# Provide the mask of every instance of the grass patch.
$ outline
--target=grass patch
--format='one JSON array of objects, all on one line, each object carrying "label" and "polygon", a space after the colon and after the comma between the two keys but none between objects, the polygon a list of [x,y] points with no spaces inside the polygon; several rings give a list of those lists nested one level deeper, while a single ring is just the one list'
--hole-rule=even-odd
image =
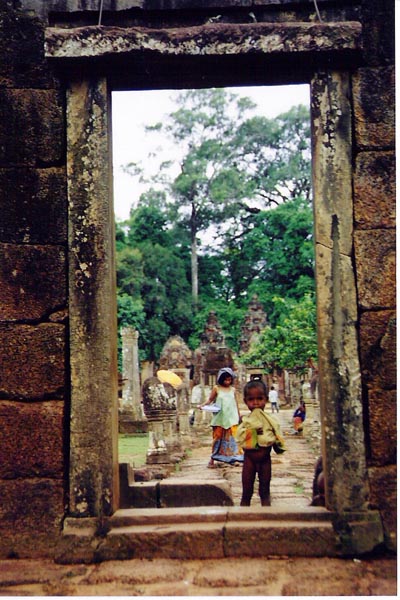
[{"label": "grass patch", "polygon": [[304,485],[302,482],[297,482],[294,486],[294,492],[297,494],[303,494],[305,490]]},{"label": "grass patch", "polygon": [[119,434],[118,446],[119,460],[120,463],[125,462],[133,463],[136,468],[146,464],[146,458],[149,442],[149,437],[147,433],[141,434]]}]

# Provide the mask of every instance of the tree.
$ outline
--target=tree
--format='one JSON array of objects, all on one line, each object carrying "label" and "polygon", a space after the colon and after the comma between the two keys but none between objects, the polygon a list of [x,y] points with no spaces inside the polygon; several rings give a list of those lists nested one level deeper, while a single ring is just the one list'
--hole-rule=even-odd
[{"label": "tree", "polygon": [[309,293],[298,301],[276,297],[273,301],[280,306],[280,317],[275,327],[266,327],[260,335],[257,341],[250,348],[249,352],[243,355],[240,359],[246,364],[259,365],[270,370],[277,367],[283,369],[305,369],[308,363],[317,361],[316,316],[315,297]]},{"label": "tree", "polygon": [[131,210],[129,219],[117,227],[117,276],[118,298],[118,321],[120,326],[130,324],[139,330],[139,345],[142,359],[153,360],[158,358],[162,348],[169,336],[178,334],[187,338],[192,330],[192,316],[189,273],[187,266],[189,259],[189,251],[184,252],[181,238],[178,241],[161,203],[159,195],[149,192],[141,197],[137,208]]},{"label": "tree", "polygon": [[[173,174],[169,170],[172,161],[161,162],[156,173],[148,177],[150,188],[140,199],[123,228],[123,240],[130,248],[121,257],[121,267],[139,261],[144,280],[136,281],[121,270],[121,290],[134,289],[140,284],[140,294],[147,319],[165,335],[176,332],[196,343],[210,309],[216,309],[233,348],[237,348],[241,322],[250,297],[256,292],[267,309],[269,321],[274,325],[278,319],[281,306],[271,301],[274,296],[299,299],[314,286],[313,273],[312,214],[310,204],[310,133],[308,110],[304,107],[296,107],[275,119],[247,116],[254,106],[248,98],[241,98],[224,90],[189,90],[178,95],[178,108],[162,123],[146,128],[156,132],[166,132],[182,152]],[[127,170],[147,178],[137,165],[127,165]],[[193,316],[197,310],[200,314],[193,325]],[[190,284],[192,301],[187,299]],[[153,347],[147,355],[155,356]]]},{"label": "tree", "polygon": [[278,307],[271,301],[274,296],[301,298],[305,292],[312,292],[314,288],[314,252],[312,236],[313,226],[312,209],[306,200],[300,198],[280,204],[274,208],[260,212],[253,216],[245,232],[238,236],[231,235],[224,254],[226,268],[232,285],[232,296],[243,303],[256,293],[267,309],[269,321],[272,322]]},{"label": "tree", "polygon": [[[187,231],[191,247],[191,272],[192,294],[194,306],[198,306],[199,290],[199,276],[198,272],[199,252],[211,252],[214,256],[217,250],[223,246],[225,235],[234,240],[244,233],[258,211],[298,197],[310,201],[310,130],[308,110],[303,106],[296,107],[274,119],[268,119],[262,116],[247,118],[250,110],[254,110],[255,106],[249,98],[241,98],[222,89],[186,90],[177,97],[178,110],[170,114],[165,123],[152,125],[148,130],[167,133],[182,152],[177,175],[171,181],[166,174],[171,165],[171,161],[165,161],[159,165],[157,175],[150,178],[152,185],[159,184],[166,193],[165,201],[172,219]],[[210,226],[215,227],[212,242],[199,247],[199,238],[211,239]],[[137,165],[127,165],[135,173],[141,172]]]},{"label": "tree", "polygon": [[246,186],[252,198],[258,198],[264,208],[301,197],[306,200],[310,201],[311,195],[311,163],[310,120],[309,109],[303,105],[298,105],[272,119],[261,116],[255,116],[241,124],[235,131],[235,136],[231,143],[237,150],[235,158],[239,172],[246,180]]},{"label": "tree", "polygon": [[[191,247],[191,276],[193,304],[198,305],[198,256],[199,234],[206,231],[212,224],[219,223],[234,214],[233,202],[247,193],[241,187],[241,179],[229,156],[229,145],[226,140],[232,138],[232,131],[243,122],[247,111],[256,107],[248,98],[241,98],[222,89],[204,89],[183,91],[177,98],[178,110],[170,114],[165,124],[157,124],[146,129],[167,133],[182,151],[178,174],[169,183],[169,208],[176,221],[188,231]],[[166,172],[172,164],[165,160],[159,167],[156,175],[151,178],[152,184],[158,183],[166,189]],[[134,174],[140,173],[137,165],[127,165],[126,169]]]}]

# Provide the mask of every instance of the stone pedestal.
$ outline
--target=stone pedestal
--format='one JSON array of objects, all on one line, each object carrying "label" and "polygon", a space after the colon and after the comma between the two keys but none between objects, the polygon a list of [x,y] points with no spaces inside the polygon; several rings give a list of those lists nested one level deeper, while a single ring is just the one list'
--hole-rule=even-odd
[{"label": "stone pedestal", "polygon": [[146,460],[147,464],[157,464],[174,462],[173,455],[181,451],[181,446],[177,432],[177,393],[171,385],[166,383],[162,383],[157,377],[151,377],[144,382],[142,390],[144,412],[149,424],[149,447]]}]

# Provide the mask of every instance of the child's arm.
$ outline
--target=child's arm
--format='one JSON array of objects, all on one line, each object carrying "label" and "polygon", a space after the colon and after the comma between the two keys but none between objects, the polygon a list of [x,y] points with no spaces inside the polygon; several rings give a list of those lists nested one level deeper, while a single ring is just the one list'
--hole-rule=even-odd
[{"label": "child's arm", "polygon": [[236,389],[235,388],[234,394],[237,410],[239,423],[241,422],[241,418],[242,418],[240,414],[238,398],[238,393]]},{"label": "child's arm", "polygon": [[217,396],[217,387],[215,386],[212,390],[209,397],[207,401],[201,405],[200,404],[200,408],[201,408],[205,406],[214,402]]}]

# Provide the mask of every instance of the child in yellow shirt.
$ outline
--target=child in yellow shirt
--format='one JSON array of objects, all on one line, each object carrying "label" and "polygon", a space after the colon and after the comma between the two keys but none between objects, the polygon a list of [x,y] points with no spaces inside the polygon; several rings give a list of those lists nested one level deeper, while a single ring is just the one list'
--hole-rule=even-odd
[{"label": "child in yellow shirt", "polygon": [[262,506],[271,506],[270,492],[271,470],[271,449],[278,441],[282,447],[282,440],[279,423],[263,411],[267,401],[267,390],[265,384],[258,379],[247,383],[244,389],[244,401],[250,411],[249,415],[243,416],[242,421],[237,430],[236,437],[237,442],[244,452],[244,460],[242,474],[242,493],[241,506],[250,506],[252,496],[253,496],[255,477],[258,473],[259,485],[259,493]]}]

